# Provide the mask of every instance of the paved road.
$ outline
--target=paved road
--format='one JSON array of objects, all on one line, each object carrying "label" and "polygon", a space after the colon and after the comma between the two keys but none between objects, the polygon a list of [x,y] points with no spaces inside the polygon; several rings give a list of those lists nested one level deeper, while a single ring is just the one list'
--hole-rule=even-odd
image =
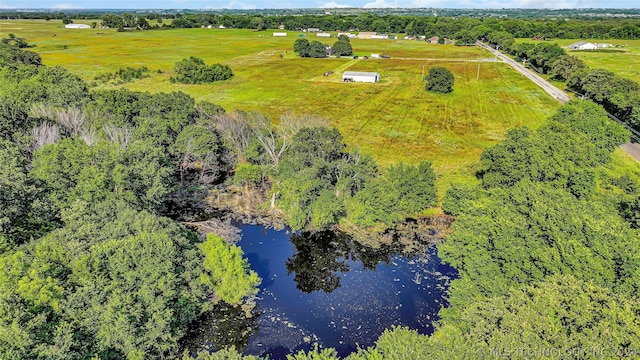
[{"label": "paved road", "polygon": [[[505,62],[538,85],[562,104],[570,100],[570,96],[551,84],[547,81],[530,70],[526,68],[516,61],[487,45],[479,41],[475,44],[489,51],[497,57]],[[628,142],[620,147],[637,161],[640,162],[640,144]]]},{"label": "paved road", "polygon": [[544,90],[556,99],[563,104],[570,100],[570,96],[551,84],[547,81],[530,70],[526,68],[516,61],[498,51],[483,43],[478,40],[477,45],[489,51],[502,60],[511,66],[538,85]]}]

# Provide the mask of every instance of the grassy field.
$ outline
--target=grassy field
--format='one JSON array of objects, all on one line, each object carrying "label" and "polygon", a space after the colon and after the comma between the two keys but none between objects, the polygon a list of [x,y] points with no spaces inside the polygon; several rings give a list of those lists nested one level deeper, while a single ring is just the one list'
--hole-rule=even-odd
[{"label": "grassy field", "polygon": [[[431,160],[437,172],[439,189],[443,192],[451,181],[472,181],[481,151],[502,139],[506,130],[519,125],[538,126],[560,105],[546,93],[504,64],[491,61],[489,53],[474,47],[457,47],[450,45],[429,45],[424,42],[403,40],[351,40],[356,55],[389,54],[391,59],[355,60],[351,58],[303,59],[292,54],[292,45],[299,34],[290,32],[286,38],[272,37],[272,31],[254,32],[250,30],[184,29],[162,31],[120,32],[110,29],[65,30],[60,22],[24,21],[0,21],[0,37],[12,33],[37,46],[31,49],[40,54],[47,65],[61,65],[91,83],[97,75],[129,66],[147,66],[151,71],[151,77],[123,85],[129,89],[156,92],[184,91],[200,101],[205,100],[222,105],[228,111],[239,109],[265,113],[276,121],[281,113],[316,114],[325,117],[343,133],[348,144],[371,153],[383,165],[401,160],[413,163],[423,160]],[[233,69],[235,76],[229,81],[205,85],[172,84],[169,80],[174,62],[189,56],[197,56],[209,63],[225,63]],[[444,95],[425,92],[422,77],[432,66],[442,66],[452,71],[456,79],[453,93]],[[378,84],[342,83],[339,78],[344,70],[357,71],[376,71],[382,75]],[[323,77],[323,72],[334,70],[334,75]],[[336,39],[322,39],[331,45]]]},{"label": "grassy field", "polygon": [[[611,44],[618,47],[593,51],[574,51],[566,49],[569,54],[578,57],[584,61],[589,67],[605,69],[613,72],[621,76],[635,81],[640,83],[640,40],[618,40],[610,39],[606,40],[598,39],[587,39],[583,41],[595,43],[604,43]],[[566,47],[571,44],[582,40],[580,39],[555,39],[551,41],[557,43],[561,46]],[[528,39],[518,39],[518,42],[538,42]]]}]

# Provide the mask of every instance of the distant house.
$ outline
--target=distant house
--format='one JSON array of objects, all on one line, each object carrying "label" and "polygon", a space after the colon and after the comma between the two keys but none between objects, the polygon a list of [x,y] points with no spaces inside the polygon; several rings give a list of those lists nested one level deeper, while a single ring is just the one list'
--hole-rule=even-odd
[{"label": "distant house", "polygon": [[571,50],[593,50],[598,49],[596,45],[592,43],[583,41],[580,41],[569,45],[568,48]]},{"label": "distant house", "polygon": [[273,35],[275,37],[286,37],[287,35],[287,33],[285,32],[274,32]]},{"label": "distant house", "polygon": [[376,72],[361,72],[345,71],[342,75],[342,82],[360,82],[375,83],[380,80],[380,74]]},{"label": "distant house", "polygon": [[434,36],[428,39],[426,39],[426,42],[430,44],[438,44],[440,39],[438,36]]},{"label": "distant house", "polygon": [[65,28],[70,29],[87,29],[91,28],[89,25],[85,24],[76,24],[70,23],[72,24],[67,24],[66,23]]},{"label": "distant house", "polygon": [[338,32],[337,37],[343,36],[347,36],[349,38],[357,38],[358,36],[349,32]]},{"label": "distant house", "polygon": [[281,24],[278,26],[279,31],[280,30],[284,30],[285,29],[285,25]]},{"label": "distant house", "polygon": [[374,36],[378,34],[375,32],[359,32],[357,36],[357,38],[362,39],[371,39],[373,35]]},{"label": "distant house", "polygon": [[330,38],[331,36],[331,34],[322,32],[320,33],[316,33],[316,36],[319,37]]}]

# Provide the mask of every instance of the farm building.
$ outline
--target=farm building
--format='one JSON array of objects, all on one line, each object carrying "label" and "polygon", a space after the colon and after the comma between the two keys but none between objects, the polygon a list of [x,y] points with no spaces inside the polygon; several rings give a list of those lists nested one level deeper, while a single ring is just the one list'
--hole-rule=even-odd
[{"label": "farm building", "polygon": [[439,40],[439,37],[437,36],[433,36],[435,37],[432,37],[428,39],[426,39],[426,42],[430,44],[438,44]]},{"label": "farm building", "polygon": [[89,25],[85,24],[75,24],[71,23],[73,24],[67,24],[66,23],[65,28],[72,29],[87,29],[91,28]]},{"label": "farm building", "polygon": [[339,32],[337,35],[337,37],[343,36],[347,36],[349,38],[357,38],[357,35],[347,32]]},{"label": "farm building", "polygon": [[375,32],[359,32],[357,36],[360,39],[371,39],[373,35],[374,36],[378,34]]},{"label": "farm building", "polygon": [[287,35],[287,33],[285,32],[274,32],[273,35],[275,37],[286,37]]},{"label": "farm building", "polygon": [[318,37],[322,37],[327,38],[331,37],[331,34],[327,33],[316,33],[317,38]]},{"label": "farm building", "polygon": [[583,41],[581,41],[568,45],[569,49],[574,50],[593,50],[598,48],[595,44]]},{"label": "farm building", "polygon": [[342,82],[360,82],[375,83],[380,80],[380,74],[376,72],[361,72],[345,71],[342,75]]}]

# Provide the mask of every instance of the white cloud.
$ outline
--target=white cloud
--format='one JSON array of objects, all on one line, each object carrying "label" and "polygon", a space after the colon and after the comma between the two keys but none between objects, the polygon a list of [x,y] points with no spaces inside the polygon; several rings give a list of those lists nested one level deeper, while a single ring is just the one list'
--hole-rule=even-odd
[{"label": "white cloud", "polygon": [[230,9],[256,9],[256,5],[246,3],[239,1],[233,0],[225,6],[221,7],[223,8]]},{"label": "white cloud", "polygon": [[349,8],[353,7],[353,6],[346,4],[339,4],[334,1],[333,1],[322,4],[322,5],[319,6],[319,8]]},{"label": "white cloud", "polygon": [[411,3],[411,7],[420,8],[442,7],[446,7],[445,4],[451,5],[451,3],[445,3],[444,0],[413,0]]},{"label": "white cloud", "polygon": [[363,5],[363,8],[396,8],[400,7],[397,3],[396,1],[390,2],[385,1],[387,0],[376,0],[373,2],[367,3]]},{"label": "white cloud", "polygon": [[82,7],[76,5],[65,3],[61,3],[63,4],[59,4],[51,6],[52,9],[82,9]]}]

